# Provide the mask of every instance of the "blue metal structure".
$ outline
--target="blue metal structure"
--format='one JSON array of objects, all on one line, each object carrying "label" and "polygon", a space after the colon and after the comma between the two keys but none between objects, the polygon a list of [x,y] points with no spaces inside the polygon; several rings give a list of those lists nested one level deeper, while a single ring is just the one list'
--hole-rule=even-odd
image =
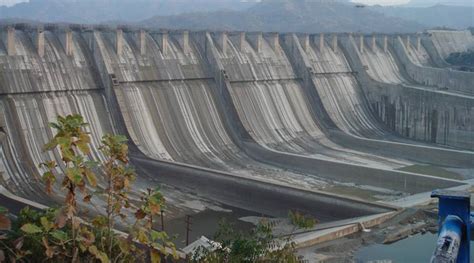
[{"label": "blue metal structure", "polygon": [[470,192],[463,192],[443,190],[435,190],[431,196],[439,199],[439,211],[438,215],[439,231],[438,239],[436,249],[431,260],[432,263],[470,263],[470,257],[471,224],[470,203]]}]

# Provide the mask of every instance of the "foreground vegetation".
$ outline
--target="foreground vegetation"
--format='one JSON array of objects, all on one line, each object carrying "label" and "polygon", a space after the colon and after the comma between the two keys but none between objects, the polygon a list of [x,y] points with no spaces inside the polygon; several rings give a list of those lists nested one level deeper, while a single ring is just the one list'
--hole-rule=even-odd
[{"label": "foreground vegetation", "polygon": [[290,234],[286,236],[278,238],[274,236],[273,229],[275,225],[275,221],[267,220],[260,221],[254,229],[250,233],[246,233],[236,230],[233,225],[223,220],[219,224],[219,229],[215,235],[214,240],[219,243],[214,247],[210,249],[206,249],[202,248],[197,250],[192,257],[193,262],[219,263],[224,262],[235,263],[246,262],[250,263],[255,262],[259,262],[263,263],[268,262],[296,263],[301,261],[297,255],[295,245],[292,240],[294,232],[298,229],[306,229],[313,228],[318,221],[314,218],[306,216],[302,213],[290,211],[288,217],[293,228]]},{"label": "foreground vegetation", "polygon": [[[127,141],[126,137],[110,134],[103,136],[100,149],[104,159],[101,163],[89,159],[91,138],[85,129],[88,125],[80,115],[69,115],[65,117],[58,116],[57,122],[49,124],[57,132],[53,139],[44,147],[46,151],[58,151],[62,157],[61,162],[51,161],[40,164],[44,172],[41,176],[46,192],[64,196],[63,204],[59,207],[41,211],[26,208],[12,221],[6,209],[0,207],[0,262],[149,262],[174,261],[178,260],[178,254],[174,244],[164,231],[156,231],[153,226],[165,203],[165,199],[158,189],[148,189],[140,193],[139,201],[132,202],[129,196],[136,174],[129,164]],[[276,244],[272,232],[273,224],[263,220],[249,234],[236,231],[232,225],[222,222],[215,238],[220,245],[212,250],[201,249],[189,260],[197,262],[298,262],[290,235]],[[290,220],[296,228],[312,228],[317,221],[298,213],[290,212]],[[95,207],[100,213],[88,222],[83,221],[79,216],[89,212],[83,207]],[[117,224],[128,227],[126,233],[115,231]]]},{"label": "foreground vegetation", "polygon": [[[59,182],[62,193],[65,197],[61,208],[44,211],[35,211],[25,208],[12,224],[6,216],[6,210],[2,210],[0,230],[9,231],[0,237],[0,261],[7,260],[11,262],[35,262],[39,261],[56,262],[152,262],[160,262],[162,258],[177,259],[177,253],[174,245],[165,232],[153,230],[153,221],[166,201],[159,191],[149,189],[141,193],[140,202],[134,205],[129,198],[129,192],[136,176],[135,171],[129,166],[128,149],[124,136],[110,135],[103,136],[100,150],[105,158],[102,164],[89,160],[91,137],[85,130],[86,124],[81,115],[71,115],[64,117],[58,117],[57,122],[49,125],[58,132],[55,136],[45,147],[46,151],[58,150],[62,157],[62,163],[58,164],[54,160],[39,165],[44,171],[42,178],[47,192],[52,193]],[[101,210],[105,212],[88,222],[82,221],[78,216],[83,212],[78,204],[98,205],[92,203],[93,198],[106,201]],[[130,226],[127,233],[120,233],[114,230],[117,221]]]}]

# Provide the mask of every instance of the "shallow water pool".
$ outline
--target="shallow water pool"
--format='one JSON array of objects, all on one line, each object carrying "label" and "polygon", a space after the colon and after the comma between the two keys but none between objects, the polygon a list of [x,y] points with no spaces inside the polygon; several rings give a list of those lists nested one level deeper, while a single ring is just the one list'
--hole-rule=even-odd
[{"label": "shallow water pool", "polygon": [[[370,262],[372,261],[404,263],[416,263],[429,262],[434,251],[437,238],[436,234],[427,233],[423,235],[419,234],[400,241],[395,243],[386,245],[380,244],[373,245],[360,249],[355,255],[356,262],[361,263]],[[471,254],[474,250],[474,243],[471,241]],[[471,257],[471,262],[474,262],[472,255]]]}]

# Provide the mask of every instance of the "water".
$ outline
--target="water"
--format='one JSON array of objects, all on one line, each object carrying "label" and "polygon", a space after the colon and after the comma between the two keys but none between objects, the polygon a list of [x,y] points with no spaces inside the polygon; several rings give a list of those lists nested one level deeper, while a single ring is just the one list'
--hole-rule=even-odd
[{"label": "water", "polygon": [[[355,255],[356,262],[360,263],[381,260],[387,260],[388,262],[413,263],[429,262],[434,251],[437,238],[436,234],[428,233],[424,235],[416,235],[411,237],[389,245],[377,244],[362,248]],[[473,241],[471,243],[471,251],[474,251]],[[472,258],[470,262],[474,262]]]}]

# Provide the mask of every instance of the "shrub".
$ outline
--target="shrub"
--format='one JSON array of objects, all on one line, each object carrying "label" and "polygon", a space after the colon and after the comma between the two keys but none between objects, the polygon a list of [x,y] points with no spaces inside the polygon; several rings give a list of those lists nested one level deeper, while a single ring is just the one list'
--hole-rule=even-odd
[{"label": "shrub", "polygon": [[[167,234],[153,229],[153,219],[157,216],[166,201],[158,190],[149,189],[141,193],[141,202],[135,206],[129,199],[129,193],[136,176],[135,172],[129,165],[127,139],[123,136],[107,134],[102,139],[100,150],[106,159],[102,162],[91,161],[89,157],[91,138],[84,128],[88,126],[80,115],[69,115],[65,117],[59,116],[56,122],[49,125],[57,131],[53,139],[45,146],[45,151],[58,150],[61,156],[61,165],[52,160],[39,165],[45,170],[42,176],[46,192],[52,193],[58,181],[65,197],[61,208],[42,211],[35,211],[28,208],[23,209],[18,217],[13,223],[7,216],[7,210],[0,207],[0,262],[7,260],[11,262],[32,262],[40,260],[44,262],[143,262],[147,261],[160,262],[162,258],[178,259],[175,246],[170,240]],[[80,203],[96,206],[92,201],[94,196],[105,201],[105,215],[100,215],[92,219],[90,224],[80,219]],[[124,223],[134,221],[127,234],[116,232],[115,227],[119,220]]]}]

